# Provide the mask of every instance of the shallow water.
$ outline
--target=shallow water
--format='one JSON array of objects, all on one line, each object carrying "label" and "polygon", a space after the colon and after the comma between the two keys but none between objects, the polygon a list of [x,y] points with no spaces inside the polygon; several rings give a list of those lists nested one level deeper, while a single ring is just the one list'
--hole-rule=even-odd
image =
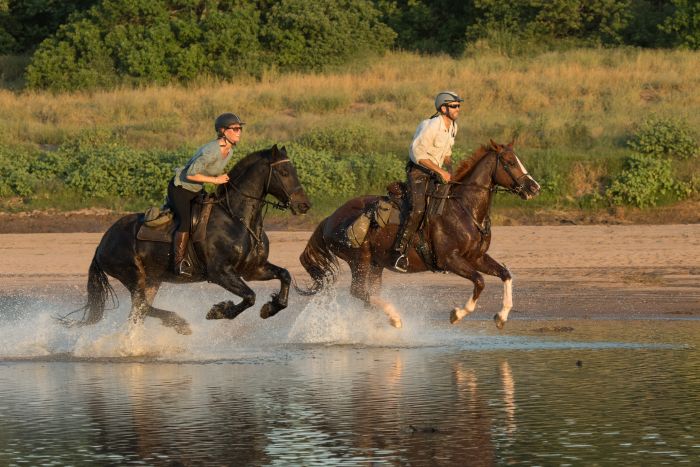
[{"label": "shallow water", "polygon": [[128,465],[348,465],[387,464],[488,465],[517,463],[527,465],[628,465],[700,462],[700,361],[700,320],[613,320],[531,321],[513,314],[504,332],[496,332],[488,312],[480,310],[457,326],[449,326],[445,311],[435,311],[433,300],[400,292],[394,298],[402,311],[405,329],[391,329],[383,316],[365,312],[345,295],[319,297],[308,303],[295,296],[289,310],[264,322],[251,310],[230,323],[203,320],[208,305],[220,299],[210,287],[194,287],[187,290],[171,289],[157,305],[177,310],[191,322],[193,335],[180,336],[150,319],[141,328],[125,325],[125,303],[91,328],[65,329],[51,319],[75,304],[28,296],[3,297],[0,309],[0,465]]}]

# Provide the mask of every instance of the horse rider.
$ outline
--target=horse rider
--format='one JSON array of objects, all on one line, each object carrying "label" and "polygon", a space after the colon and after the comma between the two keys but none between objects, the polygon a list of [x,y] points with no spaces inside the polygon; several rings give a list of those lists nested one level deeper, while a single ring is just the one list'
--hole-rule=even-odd
[{"label": "horse rider", "polygon": [[435,105],[436,113],[419,124],[415,132],[409,151],[409,160],[406,166],[409,192],[407,211],[401,217],[401,223],[392,250],[392,262],[396,270],[406,272],[409,264],[406,254],[409,243],[418,229],[424,214],[429,183],[433,178],[443,183],[448,183],[451,178],[451,160],[452,148],[457,131],[457,120],[460,110],[460,103],[464,101],[459,95],[452,91],[443,91],[438,93],[435,99]]},{"label": "horse rider", "polygon": [[191,225],[191,201],[201,193],[204,183],[209,183],[217,185],[226,183],[230,180],[224,170],[231,157],[234,148],[241,138],[244,123],[235,113],[223,113],[216,118],[214,125],[217,138],[201,147],[197,151],[184,167],[180,167],[175,170],[175,175],[170,181],[168,187],[168,197],[176,219],[179,223],[173,243],[174,260],[173,265],[175,275],[191,275],[191,266],[185,258]]}]

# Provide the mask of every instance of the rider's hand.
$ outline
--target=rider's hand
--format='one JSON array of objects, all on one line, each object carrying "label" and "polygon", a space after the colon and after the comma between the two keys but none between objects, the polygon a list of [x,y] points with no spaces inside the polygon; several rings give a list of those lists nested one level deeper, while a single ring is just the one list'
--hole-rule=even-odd
[{"label": "rider's hand", "polygon": [[451,175],[450,172],[444,171],[444,170],[439,173],[442,183],[449,183],[451,179]]},{"label": "rider's hand", "polygon": [[214,184],[223,184],[228,182],[229,181],[229,177],[228,174],[224,174],[214,178]]}]

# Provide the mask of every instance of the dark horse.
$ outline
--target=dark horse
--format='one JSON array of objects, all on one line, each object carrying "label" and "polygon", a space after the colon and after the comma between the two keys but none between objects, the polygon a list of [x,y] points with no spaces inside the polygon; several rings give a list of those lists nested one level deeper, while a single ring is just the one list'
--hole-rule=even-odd
[{"label": "dark horse", "polygon": [[278,149],[276,145],[269,149],[249,154],[236,164],[228,174],[231,181],[217,187],[200,256],[203,271],[190,277],[176,276],[172,271],[170,243],[137,240],[137,233],[144,220],[143,214],[131,214],[120,219],[107,230],[97,248],[89,270],[87,287],[88,293],[87,305],[79,310],[84,313],[78,324],[92,324],[102,319],[107,298],[114,295],[106,274],[118,279],[130,291],[132,303],[130,319],[137,323],[147,316],[159,318],[165,326],[172,327],[181,334],[191,334],[188,323],[176,313],[153,307],[152,303],[162,282],[197,282],[206,280],[217,284],[243,300],[238,304],[228,301],[213,305],[206,319],[234,318],[246,309],[254,305],[256,296],[243,280],[264,281],[278,279],[281,284],[280,291],[272,296],[272,300],[264,304],[260,312],[261,318],[269,318],[287,306],[291,277],[288,271],[267,261],[269,250],[269,240],[263,229],[263,207],[271,202],[264,199],[269,193],[294,213],[306,213],[310,204],[284,147]]},{"label": "dark horse", "polygon": [[[529,199],[539,194],[540,186],[529,174],[513,150],[513,143],[503,145],[492,142],[481,147],[472,157],[461,164],[456,171],[441,215],[429,218],[422,230],[434,258],[434,266],[428,266],[414,246],[407,251],[410,273],[432,270],[450,271],[474,283],[473,293],[464,308],[455,308],[451,314],[451,322],[455,323],[474,310],[484,286],[482,273],[500,277],[504,284],[503,308],[494,318],[499,329],[504,326],[512,306],[512,279],[509,270],[486,254],[491,238],[489,210],[496,187],[500,186],[524,199]],[[301,294],[314,294],[336,280],[339,269],[337,257],[349,263],[352,275],[351,294],[365,303],[378,306],[387,314],[393,327],[401,327],[400,316],[392,305],[378,297],[384,268],[393,269],[391,261],[391,249],[398,225],[389,223],[383,229],[377,226],[369,230],[363,244],[358,248],[352,248],[347,245],[345,228],[380,197],[365,196],[350,200],[321,222],[312,235],[299,260],[314,281],[309,289],[296,288]],[[417,235],[411,245],[418,243]]]}]

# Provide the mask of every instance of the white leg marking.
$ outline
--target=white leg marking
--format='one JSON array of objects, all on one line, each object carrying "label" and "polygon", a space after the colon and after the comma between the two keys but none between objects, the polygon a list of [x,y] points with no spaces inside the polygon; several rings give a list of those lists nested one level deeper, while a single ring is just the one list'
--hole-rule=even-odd
[{"label": "white leg marking", "polygon": [[512,299],[512,279],[507,279],[503,284],[504,289],[503,292],[503,305],[502,310],[497,314],[503,324],[507,321],[509,313],[512,308],[513,304]]},{"label": "white leg marking", "polygon": [[454,308],[452,313],[451,320],[452,324],[456,323],[469,314],[475,310],[476,304],[476,299],[475,301],[472,295],[469,300],[465,305],[465,308]]},{"label": "white leg marking", "polygon": [[374,296],[370,297],[370,303],[378,307],[389,317],[389,321],[392,326],[396,328],[402,328],[402,322],[399,314],[395,307],[390,303],[384,300]]}]

